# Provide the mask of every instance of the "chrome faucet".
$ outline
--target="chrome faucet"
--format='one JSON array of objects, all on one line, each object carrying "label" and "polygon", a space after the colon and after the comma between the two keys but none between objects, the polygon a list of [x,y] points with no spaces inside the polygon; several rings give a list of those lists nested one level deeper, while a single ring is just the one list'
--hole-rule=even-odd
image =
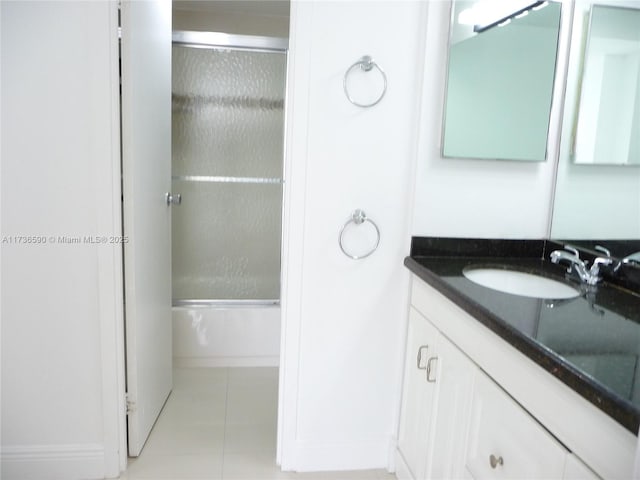
[{"label": "chrome faucet", "polygon": [[585,262],[580,259],[578,250],[569,246],[565,246],[563,250],[556,250],[550,253],[550,261],[555,264],[559,264],[563,261],[569,264],[566,272],[570,274],[575,267],[576,272],[582,281],[586,281],[587,272]]},{"label": "chrome faucet", "polygon": [[619,270],[622,265],[630,265],[635,267],[640,268],[640,250],[627,256],[620,260],[613,270],[615,273]]},{"label": "chrome faucet", "polygon": [[578,250],[570,246],[564,246],[564,250],[556,250],[550,253],[550,259],[552,263],[557,264],[564,261],[568,263],[567,273],[572,273],[574,269],[580,280],[588,285],[595,285],[602,279],[599,276],[601,266],[613,264],[613,260],[605,249],[598,249],[605,253],[608,257],[597,257],[590,268],[587,268],[588,261],[584,261],[580,259]]}]

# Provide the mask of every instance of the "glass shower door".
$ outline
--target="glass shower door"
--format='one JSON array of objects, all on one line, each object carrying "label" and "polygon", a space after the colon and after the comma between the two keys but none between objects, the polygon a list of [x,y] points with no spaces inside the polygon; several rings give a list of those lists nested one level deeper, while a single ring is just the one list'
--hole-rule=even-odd
[{"label": "glass shower door", "polygon": [[173,44],[173,96],[172,159],[173,191],[182,194],[182,204],[173,210],[172,241],[173,294],[174,304],[227,300],[239,302],[262,301],[278,301],[280,296],[280,267],[285,80],[286,76],[286,53],[282,51],[257,51],[222,48],[203,48]]}]

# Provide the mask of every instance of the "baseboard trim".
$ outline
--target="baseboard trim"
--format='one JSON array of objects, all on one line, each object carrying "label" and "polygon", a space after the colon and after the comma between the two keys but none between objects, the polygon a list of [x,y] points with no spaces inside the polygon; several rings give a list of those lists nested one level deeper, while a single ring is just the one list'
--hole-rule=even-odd
[{"label": "baseboard trim", "polygon": [[173,357],[173,363],[174,367],[183,368],[214,367],[278,367],[280,358],[277,356],[264,356],[246,357]]},{"label": "baseboard trim", "polygon": [[282,466],[283,470],[302,472],[359,470],[388,469],[389,439],[385,438],[355,443],[341,443],[313,444],[297,441],[292,450],[293,455],[288,455]]},{"label": "baseboard trim", "polygon": [[49,480],[100,479],[105,477],[105,452],[102,444],[69,444],[65,445],[33,445],[3,446],[0,452],[1,464],[1,479],[6,480],[38,480],[45,479]]}]

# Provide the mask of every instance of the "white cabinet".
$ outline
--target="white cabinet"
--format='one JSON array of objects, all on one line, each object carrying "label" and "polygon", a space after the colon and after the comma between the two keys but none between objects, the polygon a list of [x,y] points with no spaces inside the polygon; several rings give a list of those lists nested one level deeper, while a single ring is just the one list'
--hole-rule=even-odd
[{"label": "white cabinet", "polygon": [[465,444],[474,378],[480,371],[473,362],[445,337],[440,334],[437,349],[438,363],[437,390],[430,442],[431,447],[428,452],[426,478],[443,479],[461,478],[463,474],[463,465]]},{"label": "white cabinet", "polygon": [[563,476],[565,459],[568,452],[535,420],[485,374],[479,372],[474,387],[470,424],[465,462],[465,467],[468,478],[479,479],[559,479]]},{"label": "white cabinet", "polygon": [[399,479],[454,478],[461,476],[464,447],[464,435],[468,414],[473,376],[476,369],[472,362],[442,335],[428,320],[411,307],[410,312],[397,458],[397,475]]},{"label": "white cabinet", "polygon": [[406,354],[400,425],[398,440],[399,460],[401,467],[398,472],[399,480],[424,478],[427,458],[425,454],[428,448],[430,426],[436,390],[435,386],[436,364],[436,344],[439,334],[436,328],[415,310],[410,309]]},{"label": "white cabinet", "polygon": [[[414,280],[410,314],[398,444],[396,455],[396,475],[401,480],[417,480],[463,478],[484,479],[536,479],[595,480],[599,478],[627,478],[632,466],[627,451],[635,447],[636,438],[567,387],[561,384],[471,317],[461,312],[457,306],[419,280]],[[607,440],[615,445],[606,451],[617,462],[611,465],[601,453],[601,436],[611,433]]]}]

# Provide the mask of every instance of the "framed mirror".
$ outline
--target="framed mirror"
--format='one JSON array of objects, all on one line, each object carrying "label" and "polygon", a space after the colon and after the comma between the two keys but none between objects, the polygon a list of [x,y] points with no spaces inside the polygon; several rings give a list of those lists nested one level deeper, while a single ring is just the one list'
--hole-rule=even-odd
[{"label": "framed mirror", "polygon": [[583,73],[579,84],[580,100],[575,119],[576,129],[571,153],[574,162],[582,164],[629,165],[640,166],[640,3],[636,9],[617,6],[595,4],[591,6],[585,54]]},{"label": "framed mirror", "polygon": [[447,80],[443,128],[442,157],[534,161],[545,161],[547,154],[547,142],[557,56],[561,9],[560,2],[508,0],[455,0],[452,7]]},{"label": "framed mirror", "polygon": [[[584,55],[593,4],[612,9],[621,9],[628,14],[640,10],[640,3],[635,0],[575,0],[572,24],[565,98],[551,229],[551,239],[583,239],[640,240],[640,167],[621,168],[615,164],[608,164],[575,162],[572,153],[578,107],[585,94],[580,92]],[[620,25],[613,24],[609,27],[613,31],[625,30]],[[634,98],[625,96],[625,103],[634,103]],[[621,252],[616,247],[612,253],[616,255]],[[582,108],[579,115],[587,117]],[[634,138],[640,137],[637,129]],[[616,119],[613,126],[620,124]]]}]

